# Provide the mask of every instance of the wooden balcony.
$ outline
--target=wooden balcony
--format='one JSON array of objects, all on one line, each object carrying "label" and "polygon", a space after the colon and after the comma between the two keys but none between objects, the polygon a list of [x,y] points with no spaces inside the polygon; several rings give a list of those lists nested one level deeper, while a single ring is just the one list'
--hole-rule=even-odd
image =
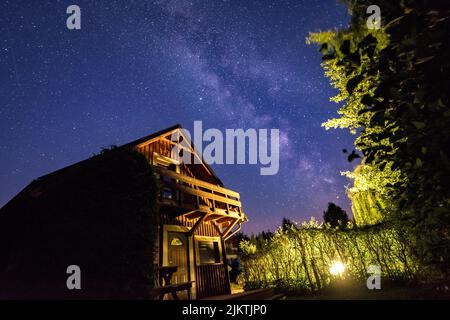
[{"label": "wooden balcony", "polygon": [[245,214],[242,210],[239,193],[207,182],[184,175],[175,172],[161,167],[154,167],[154,170],[159,177],[161,185],[161,191],[159,201],[161,206],[166,210],[170,210],[177,215],[183,215],[190,219],[197,219],[193,228],[194,231],[200,223],[210,221],[219,228],[223,237],[227,238],[239,230],[231,232],[236,225],[239,229],[241,223],[248,220]]}]

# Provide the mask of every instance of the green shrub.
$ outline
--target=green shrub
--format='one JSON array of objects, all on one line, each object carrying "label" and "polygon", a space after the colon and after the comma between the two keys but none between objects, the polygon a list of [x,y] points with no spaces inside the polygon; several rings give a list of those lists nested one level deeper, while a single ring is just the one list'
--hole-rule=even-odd
[{"label": "green shrub", "polygon": [[315,291],[320,290],[328,286],[333,278],[330,272],[330,268],[334,262],[339,261],[345,265],[344,277],[349,279],[364,280],[368,278],[367,269],[369,265],[376,265],[381,267],[382,279],[387,280],[403,279],[407,281],[416,280],[418,265],[410,250],[410,236],[403,230],[386,224],[360,228],[355,227],[351,224],[344,230],[339,230],[326,225],[319,224],[312,219],[311,222],[278,230],[270,240],[257,250],[248,241],[243,240],[240,245],[242,252],[242,273],[246,289],[268,287],[277,287],[285,291]]}]

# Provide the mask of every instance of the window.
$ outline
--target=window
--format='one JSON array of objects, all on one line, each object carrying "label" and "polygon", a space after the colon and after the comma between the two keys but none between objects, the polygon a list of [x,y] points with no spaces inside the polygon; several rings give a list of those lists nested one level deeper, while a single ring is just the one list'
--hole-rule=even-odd
[{"label": "window", "polygon": [[162,190],[162,195],[163,199],[173,199],[173,190],[171,188],[165,187]]},{"label": "window", "polygon": [[218,241],[208,240],[201,240],[199,241],[198,242],[198,260],[200,264],[207,264],[220,263],[221,261],[220,255],[219,242]]}]

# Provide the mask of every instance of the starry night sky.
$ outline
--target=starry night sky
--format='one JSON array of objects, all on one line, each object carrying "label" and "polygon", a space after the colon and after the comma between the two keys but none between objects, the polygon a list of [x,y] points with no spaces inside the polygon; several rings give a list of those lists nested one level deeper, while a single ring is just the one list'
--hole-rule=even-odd
[{"label": "starry night sky", "polygon": [[[109,145],[120,145],[177,123],[191,130],[194,120],[203,120],[203,128],[280,128],[280,172],[274,176],[260,176],[259,165],[212,165],[226,186],[241,193],[244,208],[250,220],[244,228],[245,233],[277,228],[284,216],[299,222],[313,215],[320,220],[328,202],[333,201],[350,213],[350,206],[344,189],[350,182],[340,175],[340,171],[352,169],[354,165],[348,163],[342,148],[352,149],[352,137],[347,132],[339,130],[325,131],[320,124],[335,115],[338,106],[328,100],[337,92],[330,85],[320,65],[321,57],[316,47],[305,43],[308,32],[345,27],[349,20],[346,8],[335,0],[265,0],[143,1],[38,1],[2,0],[0,6],[0,207],[35,178],[88,157]],[[75,3],[81,7],[81,30],[68,30],[66,26],[66,7]]]}]

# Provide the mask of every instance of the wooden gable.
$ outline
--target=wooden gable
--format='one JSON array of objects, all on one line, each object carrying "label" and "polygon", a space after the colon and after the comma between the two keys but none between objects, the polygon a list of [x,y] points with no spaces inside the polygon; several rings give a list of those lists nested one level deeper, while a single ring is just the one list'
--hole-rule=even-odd
[{"label": "wooden gable", "polygon": [[[180,125],[177,125],[143,138],[129,144],[134,146],[138,151],[144,155],[151,164],[157,166],[166,163],[169,165],[169,161],[178,166],[179,172],[184,175],[190,177],[205,181],[219,186],[223,186],[222,182],[217,176],[209,165],[205,163],[201,156]],[[180,163],[171,155],[172,151],[178,143],[179,148],[188,153],[191,159],[190,163]]]}]

